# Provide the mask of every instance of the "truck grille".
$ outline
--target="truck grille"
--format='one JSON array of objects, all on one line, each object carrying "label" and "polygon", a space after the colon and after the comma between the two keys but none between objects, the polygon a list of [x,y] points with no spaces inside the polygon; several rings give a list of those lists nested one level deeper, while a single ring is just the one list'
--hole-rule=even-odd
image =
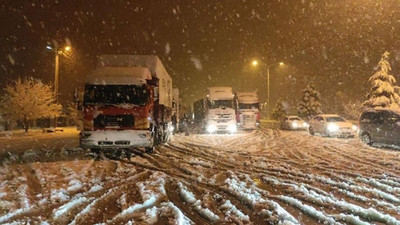
[{"label": "truck grille", "polygon": [[108,127],[133,127],[134,125],[134,119],[133,115],[98,115],[94,120],[94,127],[99,127],[103,128]]},{"label": "truck grille", "polygon": [[231,114],[217,114],[219,120],[220,119],[230,119],[231,118]]}]

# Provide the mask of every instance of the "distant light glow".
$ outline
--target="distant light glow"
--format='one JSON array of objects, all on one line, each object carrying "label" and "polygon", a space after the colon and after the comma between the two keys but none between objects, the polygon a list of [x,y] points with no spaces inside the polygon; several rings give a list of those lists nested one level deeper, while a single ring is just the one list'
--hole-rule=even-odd
[{"label": "distant light glow", "polygon": [[46,46],[46,49],[51,50],[52,50],[52,47],[50,46]]},{"label": "distant light glow", "polygon": [[253,66],[257,66],[258,65],[258,61],[257,60],[253,60],[252,63]]},{"label": "distant light glow", "polygon": [[65,49],[65,51],[70,51],[71,49],[71,47],[70,46],[66,46]]},{"label": "distant light glow", "polygon": [[279,62],[279,65],[282,66],[284,65],[284,62]]}]

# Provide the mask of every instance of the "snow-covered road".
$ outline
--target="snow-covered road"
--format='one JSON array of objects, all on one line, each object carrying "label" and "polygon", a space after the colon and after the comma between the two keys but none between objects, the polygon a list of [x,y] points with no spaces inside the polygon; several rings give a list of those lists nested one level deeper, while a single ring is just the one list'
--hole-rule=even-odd
[{"label": "snow-covered road", "polygon": [[8,157],[0,171],[0,223],[26,224],[25,222],[49,224],[208,224],[390,224],[400,224],[400,151],[372,148],[362,144],[358,139],[340,139],[309,136],[306,132],[293,132],[264,129],[259,131],[234,135],[205,135],[175,136],[168,145],[160,147],[152,154],[140,154],[129,159],[104,159],[80,149],[66,149],[53,154],[46,152],[40,154],[30,150],[21,157]]}]

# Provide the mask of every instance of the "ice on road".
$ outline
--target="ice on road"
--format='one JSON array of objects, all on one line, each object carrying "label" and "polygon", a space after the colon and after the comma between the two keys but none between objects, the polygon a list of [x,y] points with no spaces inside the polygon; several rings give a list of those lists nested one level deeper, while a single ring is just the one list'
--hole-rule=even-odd
[{"label": "ice on road", "polygon": [[0,223],[23,224],[134,224],[400,224],[400,152],[395,150],[374,148],[364,145],[357,139],[344,139],[313,137],[304,132],[292,132],[268,129],[234,135],[175,135],[168,145],[158,147],[153,154],[139,154],[129,159],[101,158],[85,150],[74,147],[55,150],[53,154],[27,149],[24,153],[13,155],[11,146],[7,148],[8,156],[2,159],[0,174]]}]

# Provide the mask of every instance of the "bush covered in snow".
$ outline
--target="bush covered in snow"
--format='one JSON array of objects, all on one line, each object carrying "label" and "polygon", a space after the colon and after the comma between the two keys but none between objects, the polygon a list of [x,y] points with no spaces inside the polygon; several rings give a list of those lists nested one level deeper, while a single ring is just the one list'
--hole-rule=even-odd
[{"label": "bush covered in snow", "polygon": [[394,85],[397,82],[393,75],[390,75],[389,72],[391,69],[390,63],[388,62],[390,53],[385,51],[382,55],[381,59],[378,64],[378,71],[373,74],[369,79],[369,82],[373,85],[370,91],[367,95],[368,100],[367,100],[362,104],[366,107],[374,108],[379,107],[398,107],[400,103],[400,98],[398,93],[396,93]]}]

